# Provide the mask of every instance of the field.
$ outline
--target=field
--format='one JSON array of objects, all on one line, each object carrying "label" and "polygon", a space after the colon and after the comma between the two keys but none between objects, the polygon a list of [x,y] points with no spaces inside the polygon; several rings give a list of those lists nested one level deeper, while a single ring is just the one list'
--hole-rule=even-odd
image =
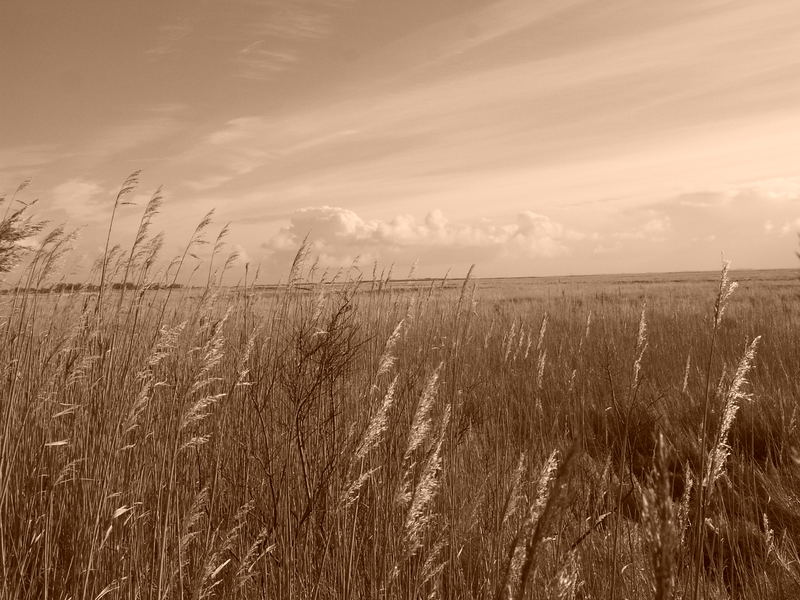
[{"label": "field", "polygon": [[[91,291],[52,291],[47,274],[61,249],[56,240],[33,255],[26,280],[1,298],[0,547],[2,598],[660,598],[800,598],[797,426],[800,305],[800,283],[794,272],[777,271],[496,280],[382,281],[321,273],[302,248],[285,285],[266,289],[248,283],[222,288],[211,275],[202,287],[153,290],[146,243],[122,259],[102,261]],[[109,282],[134,282],[133,289],[113,289]]]}]

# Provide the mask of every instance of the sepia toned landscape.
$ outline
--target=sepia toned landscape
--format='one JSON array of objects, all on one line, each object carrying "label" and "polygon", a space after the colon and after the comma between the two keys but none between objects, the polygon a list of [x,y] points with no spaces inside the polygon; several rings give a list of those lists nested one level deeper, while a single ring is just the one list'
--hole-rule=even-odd
[{"label": "sepia toned landscape", "polygon": [[0,579],[0,600],[800,600],[800,4],[795,0],[120,0],[1,0],[0,5]]},{"label": "sepia toned landscape", "polygon": [[[154,269],[161,236],[150,231],[160,199],[147,203],[133,246],[106,251],[83,286],[58,286],[58,269],[68,261],[68,235],[58,228],[46,235],[2,300],[3,429],[0,537],[3,598],[648,598],[794,598],[800,589],[797,546],[800,530],[797,376],[800,281],[793,270],[709,273],[480,280],[465,277],[423,280],[365,277],[358,269],[323,270],[302,245],[282,284],[261,287],[247,268],[237,286],[218,283],[229,265],[226,232],[203,218],[182,254],[161,271]],[[194,274],[195,286],[176,286],[185,257],[203,244],[213,245],[210,260]],[[15,247],[14,233],[35,225],[22,207],[3,221],[4,257]],[[118,201],[133,190],[129,179]]]}]

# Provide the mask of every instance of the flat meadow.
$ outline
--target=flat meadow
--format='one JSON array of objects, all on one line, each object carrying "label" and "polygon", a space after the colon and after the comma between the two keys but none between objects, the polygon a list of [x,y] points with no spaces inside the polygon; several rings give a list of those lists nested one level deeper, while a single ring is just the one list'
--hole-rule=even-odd
[{"label": "flat meadow", "polygon": [[487,280],[477,279],[405,280],[365,277],[359,271],[323,272],[303,246],[282,285],[265,287],[243,278],[237,286],[221,286],[215,274],[194,287],[154,286],[153,250],[143,237],[129,253],[108,253],[85,288],[54,286],[50,272],[61,248],[58,235],[33,253],[23,279],[0,296],[2,395],[0,410],[0,595],[4,598],[494,598],[798,598],[800,521],[797,414],[800,355],[800,280],[794,270]]}]

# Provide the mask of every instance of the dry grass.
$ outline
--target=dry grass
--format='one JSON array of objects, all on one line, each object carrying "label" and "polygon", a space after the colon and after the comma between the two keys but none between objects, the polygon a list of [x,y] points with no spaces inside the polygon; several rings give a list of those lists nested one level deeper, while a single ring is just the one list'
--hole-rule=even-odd
[{"label": "dry grass", "polygon": [[[797,439],[798,286],[793,279],[748,274],[737,292],[699,276],[687,281],[572,279],[531,282],[363,282],[344,272],[334,279],[311,266],[303,247],[284,286],[265,290],[248,281],[230,289],[217,284],[230,261],[214,260],[202,289],[151,289],[177,281],[185,254],[164,271],[155,271],[161,240],[147,231],[160,201],[157,194],[146,210],[133,249],[109,249],[98,265],[91,291],[55,291],[51,286],[70,236],[57,229],[31,257],[20,284],[1,299],[0,594],[3,598],[659,598],[796,598],[800,592],[796,545],[800,539]],[[205,217],[187,246],[187,254],[202,244],[211,222]],[[223,252],[224,232],[212,249]]]}]

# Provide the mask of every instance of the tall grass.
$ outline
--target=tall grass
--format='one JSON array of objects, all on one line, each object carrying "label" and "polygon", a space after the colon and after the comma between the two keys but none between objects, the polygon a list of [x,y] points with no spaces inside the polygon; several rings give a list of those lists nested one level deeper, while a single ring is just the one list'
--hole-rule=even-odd
[{"label": "tall grass", "polygon": [[[797,550],[800,522],[797,422],[798,307],[795,288],[743,287],[736,295],[726,266],[715,292],[713,283],[593,285],[515,289],[472,280],[394,283],[386,275],[363,281],[356,272],[320,273],[304,243],[283,286],[265,289],[249,276],[232,288],[219,284],[233,260],[211,260],[202,286],[177,288],[186,259],[212,235],[211,214],[203,218],[180,256],[158,271],[161,236],[149,232],[162,198],[156,193],[144,209],[132,248],[115,248],[110,224],[106,250],[82,292],[53,285],[72,235],[59,228],[46,235],[1,303],[0,594],[3,598],[659,598],[799,598]],[[212,246],[212,258],[224,252],[225,226]],[[124,203],[136,180],[124,184],[114,206]]]}]

